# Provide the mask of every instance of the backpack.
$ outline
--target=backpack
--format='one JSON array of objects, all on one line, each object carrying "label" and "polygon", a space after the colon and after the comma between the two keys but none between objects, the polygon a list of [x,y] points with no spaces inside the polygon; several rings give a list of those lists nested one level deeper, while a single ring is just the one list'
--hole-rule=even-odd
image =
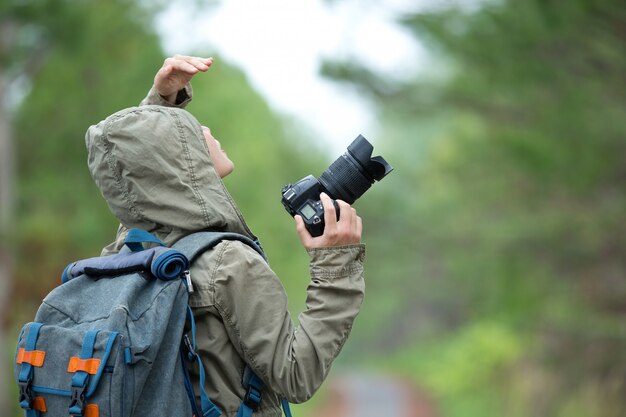
[{"label": "backpack", "polygon": [[[259,244],[245,236],[233,233],[201,232],[187,236],[169,248],[148,232],[138,229],[130,229],[123,249],[116,255],[91,258],[71,263],[63,271],[62,284],[47,295],[37,312],[34,321],[25,325],[19,335],[15,357],[15,375],[19,390],[19,403],[27,417],[54,416],[95,417],[191,416],[218,417],[222,412],[209,398],[204,388],[205,372],[195,348],[195,324],[188,300],[193,289],[188,268],[197,257],[223,240],[239,240],[253,248],[266,259]],[[263,382],[246,367],[242,382],[247,391],[236,417],[250,417],[259,406]],[[199,368],[201,404],[197,403],[187,368],[188,364]],[[287,417],[291,417],[288,403],[283,400],[283,408]],[[144,250],[142,243],[149,242],[160,246]],[[190,331],[185,334],[185,323]]]}]

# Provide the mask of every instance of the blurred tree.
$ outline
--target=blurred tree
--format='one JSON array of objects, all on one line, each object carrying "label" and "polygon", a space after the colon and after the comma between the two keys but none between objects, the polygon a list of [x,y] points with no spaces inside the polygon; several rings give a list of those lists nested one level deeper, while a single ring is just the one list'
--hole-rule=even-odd
[{"label": "blurred tree", "polygon": [[[5,311],[10,293],[13,259],[13,251],[10,243],[13,233],[15,153],[11,123],[11,101],[16,99],[18,87],[28,85],[36,74],[47,57],[48,53],[56,43],[65,41],[63,34],[67,32],[61,24],[71,26],[78,23],[73,7],[67,1],[55,2],[50,1],[30,2],[6,1],[0,4],[0,307],[0,323],[5,323]],[[1,378],[0,383],[0,408],[8,409],[5,385],[6,378]],[[6,375],[9,371],[4,367],[5,363],[3,359],[0,363],[0,375]],[[0,343],[0,357],[5,358],[4,343]],[[4,341],[4,324],[0,328],[0,341]],[[63,19],[50,19],[53,10]]]},{"label": "blurred tree", "polygon": [[[37,60],[38,71],[28,75],[24,98],[13,110],[10,120],[15,140],[16,160],[14,233],[10,237],[10,247],[14,248],[16,268],[12,286],[1,294],[8,296],[4,329],[8,324],[10,337],[2,340],[2,346],[13,346],[20,325],[31,319],[42,298],[55,286],[64,266],[73,260],[98,254],[101,248],[113,239],[117,224],[90,177],[85,162],[84,134],[88,126],[98,122],[119,109],[138,104],[150,88],[154,74],[164,58],[152,26],[153,10],[125,0],[107,2],[15,2],[12,13],[21,16],[20,25],[32,29],[37,36],[24,45],[23,56],[45,49],[45,59]],[[252,228],[260,237],[276,271],[283,279],[288,292],[302,295],[291,300],[291,309],[296,313],[304,304],[304,290],[308,282],[306,253],[299,244],[293,223],[280,204],[280,189],[285,182],[296,180],[323,164],[316,148],[308,149],[304,156],[298,149],[307,139],[295,136],[252,88],[241,72],[218,58],[209,72],[194,78],[194,100],[188,109],[214,132],[237,165],[236,172],[225,180]],[[9,381],[10,389],[0,388],[2,393],[15,391],[12,374],[5,365],[14,359],[11,351],[1,357],[5,371],[1,382]],[[20,74],[27,63],[24,59],[22,67],[12,62],[11,74]],[[20,415],[12,396],[6,408]],[[7,53],[20,51],[17,45],[9,45]],[[8,236],[3,236],[3,244],[9,245]]]},{"label": "blurred tree", "polygon": [[[43,278],[57,276],[58,268],[69,256],[65,252],[92,253],[96,236],[89,239],[93,232],[114,226],[105,209],[96,204],[97,191],[88,185],[83,152],[83,137],[86,126],[107,112],[138,101],[149,86],[154,72],[162,58],[157,38],[148,28],[150,10],[122,0],[109,2],[38,1],[34,2],[10,1],[0,4],[0,142],[1,237],[2,296],[2,334],[9,328],[9,338],[1,337],[0,406],[6,410],[16,409],[14,397],[6,399],[5,394],[15,391],[5,386],[15,387],[6,360],[14,358],[11,350],[4,349],[14,343],[16,320],[22,321],[31,319],[36,306],[54,283]],[[20,266],[9,271],[11,264]]]},{"label": "blurred tree", "polygon": [[[15,224],[19,233],[13,238],[17,245],[17,263],[29,267],[21,267],[16,273],[15,293],[37,303],[50,289],[54,282],[34,283],[60,267],[58,263],[76,255],[93,254],[93,249],[115,226],[85,168],[86,155],[83,138],[86,128],[116,110],[138,103],[150,86],[154,73],[163,59],[157,36],[148,29],[144,10],[130,6],[126,0],[102,3],[72,5],[71,16],[81,16],[59,25],[61,34],[55,47],[48,51],[48,56],[41,69],[32,80],[32,90],[17,110],[14,120],[17,155],[17,199],[18,214]],[[35,252],[42,260],[33,264],[26,261]]]},{"label": "blurred tree", "polygon": [[[623,324],[626,307],[626,263],[623,250],[626,245],[626,196],[622,187],[626,178],[626,90],[623,83],[626,72],[626,10],[618,0],[553,2],[511,0],[487,3],[471,12],[453,8],[403,17],[402,22],[432,51],[434,65],[411,83],[397,83],[349,63],[327,63],[324,73],[336,79],[348,81],[378,101],[386,139],[380,149],[396,166],[383,207],[365,206],[369,224],[376,223],[375,236],[370,238],[396,267],[371,265],[370,273],[388,277],[383,284],[371,283],[368,292],[377,291],[376,318],[370,324],[395,323],[384,327],[385,345],[412,345],[404,357],[445,401],[449,415],[485,415],[485,409],[495,408],[494,414],[548,416],[617,416],[625,413],[626,331]],[[462,373],[464,387],[454,388],[461,363],[467,364],[468,373]],[[486,374],[471,368],[471,363],[493,371]],[[492,343],[464,343],[485,337]],[[491,365],[477,360],[492,357]],[[461,358],[448,362],[445,355]],[[453,330],[458,336],[442,336]],[[391,219],[396,211],[401,222]]]}]

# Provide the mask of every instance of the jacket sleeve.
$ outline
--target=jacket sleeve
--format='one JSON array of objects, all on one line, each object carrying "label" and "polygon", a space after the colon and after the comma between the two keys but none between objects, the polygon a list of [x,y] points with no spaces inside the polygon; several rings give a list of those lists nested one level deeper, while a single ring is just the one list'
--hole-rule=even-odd
[{"label": "jacket sleeve", "polygon": [[150,105],[159,105],[169,107],[174,107],[185,108],[188,103],[192,100],[192,93],[193,95],[191,84],[187,83],[184,88],[177,93],[176,103],[172,104],[163,98],[156,90],[154,86],[152,86],[147,95],[140,103],[139,106]]},{"label": "jacket sleeve", "polygon": [[309,250],[311,279],[307,290],[306,309],[299,316],[299,327],[295,328],[287,308],[287,296],[280,280],[259,255],[239,242],[229,242],[224,247],[219,266],[215,275],[215,303],[225,322],[229,336],[248,365],[275,392],[292,403],[304,402],[312,396],[326,377],[333,361],[339,353],[349,334],[354,320],[360,309],[364,294],[363,262],[365,249],[363,245]]}]

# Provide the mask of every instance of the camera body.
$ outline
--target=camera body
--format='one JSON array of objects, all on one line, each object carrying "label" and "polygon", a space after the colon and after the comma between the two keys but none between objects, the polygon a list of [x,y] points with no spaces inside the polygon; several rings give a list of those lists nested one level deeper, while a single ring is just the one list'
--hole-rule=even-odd
[{"label": "camera body", "polygon": [[294,184],[286,184],[282,190],[282,203],[289,214],[293,217],[297,214],[301,216],[309,233],[314,237],[322,235],[324,230],[324,210],[320,198],[320,193],[325,192],[333,201],[339,219],[339,208],[335,200],[339,199],[351,204],[370,188],[373,183],[380,180],[394,169],[381,156],[371,157],[373,146],[360,134],[348,147],[346,152],[331,164],[329,168],[318,179],[310,174]]},{"label": "camera body", "polygon": [[[319,198],[321,192],[326,192],[318,180],[313,175],[309,175],[294,184],[289,184],[282,188],[282,203],[291,216],[300,215],[304,222],[306,227],[312,236],[319,236],[323,234],[324,226],[324,209],[321,201]],[[339,209],[335,200],[333,200],[337,214],[337,220],[339,217]]]}]

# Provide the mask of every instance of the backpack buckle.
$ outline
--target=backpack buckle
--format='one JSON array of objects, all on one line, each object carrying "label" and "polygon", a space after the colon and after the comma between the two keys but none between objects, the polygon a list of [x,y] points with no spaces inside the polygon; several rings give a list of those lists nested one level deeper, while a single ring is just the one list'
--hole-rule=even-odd
[{"label": "backpack buckle", "polygon": [[243,402],[246,406],[255,411],[259,408],[261,400],[261,391],[255,388],[250,385],[244,397]]},{"label": "backpack buckle", "polygon": [[18,383],[20,391],[19,396],[19,404],[22,409],[32,409],[33,401],[31,386],[31,378],[26,381],[19,381]]},{"label": "backpack buckle", "polygon": [[183,274],[184,274],[185,283],[189,294],[191,294],[194,292],[194,288],[192,283],[190,271],[189,270],[185,270]]},{"label": "backpack buckle", "polygon": [[152,345],[146,345],[144,346],[129,346],[124,348],[124,360],[127,365],[133,365],[142,360],[149,364],[153,364],[151,359],[146,353],[151,346]]},{"label": "backpack buckle", "polygon": [[80,387],[72,387],[72,394],[69,409],[69,414],[73,416],[74,415],[82,416],[85,404],[85,396],[86,386],[82,386]]},{"label": "backpack buckle", "polygon": [[184,334],[183,337],[183,344],[187,354],[187,359],[192,362],[197,358],[196,354],[197,355],[192,343],[188,335],[189,334]]},{"label": "backpack buckle", "polygon": [[255,411],[259,408],[262,398],[262,394],[261,390],[264,384],[262,380],[247,366],[245,366],[243,374],[242,381],[243,386],[246,390],[246,393],[242,402],[242,407],[245,406]]}]

